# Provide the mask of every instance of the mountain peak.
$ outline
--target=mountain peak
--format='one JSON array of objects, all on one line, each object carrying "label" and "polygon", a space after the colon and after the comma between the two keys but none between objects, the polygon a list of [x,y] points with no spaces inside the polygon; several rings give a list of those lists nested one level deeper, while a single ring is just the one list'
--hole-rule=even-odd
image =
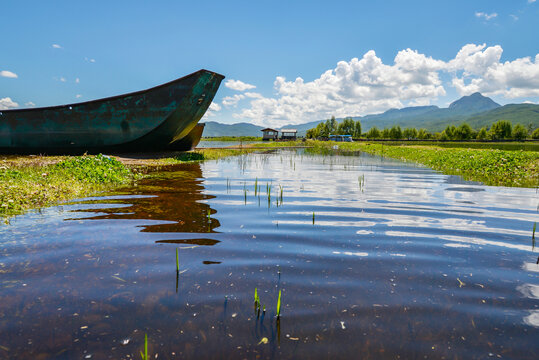
[{"label": "mountain peak", "polygon": [[468,96],[464,96],[449,105],[449,109],[460,112],[467,113],[476,113],[497,108],[501,106],[488,97],[483,96],[481,93],[477,92]]}]

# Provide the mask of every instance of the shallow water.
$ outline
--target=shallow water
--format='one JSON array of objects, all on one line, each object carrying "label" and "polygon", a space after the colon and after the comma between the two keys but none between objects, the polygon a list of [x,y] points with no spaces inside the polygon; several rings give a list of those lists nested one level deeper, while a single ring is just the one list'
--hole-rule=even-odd
[{"label": "shallow water", "polygon": [[262,143],[262,141],[241,141],[243,142],[237,141],[213,141],[201,140],[197,146],[197,148],[215,148],[232,147],[236,147],[249,145]]},{"label": "shallow water", "polygon": [[[370,156],[323,156],[281,151],[274,154],[259,154],[179,166],[113,194],[76,201],[18,217],[0,228],[0,359],[138,358],[147,332],[150,353],[160,359],[199,358],[360,358],[369,359],[398,358],[490,358],[533,359],[539,351],[539,266],[531,238],[539,197],[534,189],[488,187],[401,162]],[[255,287],[267,312],[257,317],[253,307]],[[282,291],[281,318],[275,319],[278,291]],[[180,272],[176,273],[176,248],[179,252]],[[255,197],[254,181],[260,186]]]}]

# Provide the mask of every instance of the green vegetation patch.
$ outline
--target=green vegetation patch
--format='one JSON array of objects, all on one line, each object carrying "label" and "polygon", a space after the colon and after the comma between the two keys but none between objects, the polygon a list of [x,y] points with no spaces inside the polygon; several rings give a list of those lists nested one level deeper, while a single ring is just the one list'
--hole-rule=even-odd
[{"label": "green vegetation patch", "polygon": [[61,158],[56,164],[44,164],[38,161],[33,163],[24,161],[11,160],[0,163],[0,217],[5,217],[21,213],[26,210],[49,205],[68,199],[87,195],[98,191],[109,190],[119,185],[131,182],[136,176],[118,160],[101,155],[97,156],[89,156]]},{"label": "green vegetation patch", "polygon": [[[443,172],[447,174],[460,175],[467,180],[480,181],[488,185],[503,186],[537,187],[539,183],[539,153],[529,151],[512,151],[493,149],[478,149],[444,148],[433,146],[390,146],[382,144],[364,143],[339,143],[339,149],[346,151],[361,151],[372,154],[395,158],[406,161],[413,161]],[[315,142],[315,147],[327,148],[337,144],[333,142]]]},{"label": "green vegetation patch", "polygon": [[130,178],[131,174],[130,170],[124,166],[121,162],[113,158],[100,154],[96,156],[86,156],[71,158],[60,162],[52,166],[51,172],[60,174],[68,178],[74,179],[79,181],[91,183],[124,183]]}]

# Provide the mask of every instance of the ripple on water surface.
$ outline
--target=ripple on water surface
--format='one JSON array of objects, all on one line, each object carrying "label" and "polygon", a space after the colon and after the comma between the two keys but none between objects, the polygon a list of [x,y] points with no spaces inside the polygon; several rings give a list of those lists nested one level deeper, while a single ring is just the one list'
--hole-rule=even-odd
[{"label": "ripple on water surface", "polygon": [[[488,187],[405,163],[366,155],[346,156],[323,156],[283,151],[275,154],[255,154],[198,164],[183,165],[107,196],[87,198],[20,216],[0,228],[2,289],[0,296],[0,358],[138,358],[147,332],[150,352],[162,358],[420,358],[535,358],[539,348],[539,267],[531,233],[537,214],[538,197],[534,189]],[[253,310],[255,287],[265,312]],[[275,320],[279,290],[282,304],[280,321]],[[176,248],[180,267],[176,270]]]}]

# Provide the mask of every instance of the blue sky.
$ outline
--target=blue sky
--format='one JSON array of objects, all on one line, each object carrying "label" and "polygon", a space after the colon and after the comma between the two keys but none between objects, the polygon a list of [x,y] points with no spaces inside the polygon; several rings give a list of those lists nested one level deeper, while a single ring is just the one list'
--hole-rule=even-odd
[{"label": "blue sky", "polygon": [[502,104],[527,101],[539,103],[539,2],[530,0],[406,1],[228,1],[44,1],[4,0],[0,5],[2,16],[0,31],[3,35],[0,57],[0,108],[55,105],[94,99],[147,88],[205,68],[227,76],[216,97],[211,111],[205,119],[224,123],[247,122],[275,127],[327,118],[331,116],[358,116],[403,106],[433,104],[443,106],[463,95],[479,91]]}]

